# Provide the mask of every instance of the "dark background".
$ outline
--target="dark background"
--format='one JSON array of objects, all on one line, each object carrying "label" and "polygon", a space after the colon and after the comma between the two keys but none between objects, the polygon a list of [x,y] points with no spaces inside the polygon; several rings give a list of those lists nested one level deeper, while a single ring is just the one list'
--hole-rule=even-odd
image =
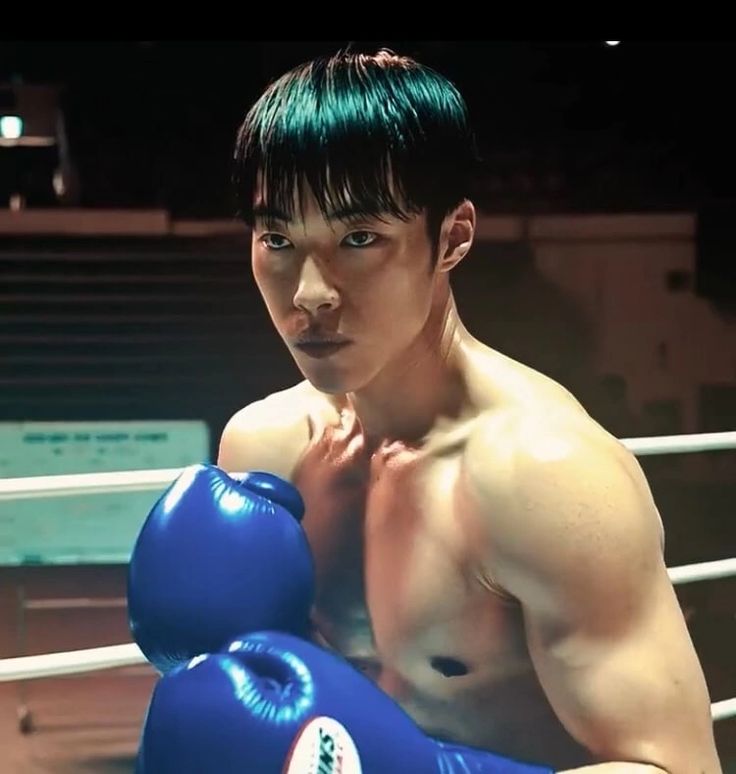
[{"label": "dark background", "polygon": [[[726,41],[681,42],[625,41],[613,49],[600,41],[386,41],[352,41],[356,48],[370,50],[383,44],[441,70],[457,84],[468,102],[481,146],[493,172],[484,204],[492,210],[541,205],[556,209],[664,209],[701,206],[706,199],[734,197],[731,150],[735,119],[731,105],[734,44]],[[179,217],[227,216],[231,213],[228,191],[229,159],[235,131],[245,111],[267,83],[291,67],[315,55],[328,54],[351,41],[79,42],[0,42],[0,81],[18,77],[28,82],[54,82],[66,85],[65,111],[72,152],[79,166],[84,206],[163,206]]]}]

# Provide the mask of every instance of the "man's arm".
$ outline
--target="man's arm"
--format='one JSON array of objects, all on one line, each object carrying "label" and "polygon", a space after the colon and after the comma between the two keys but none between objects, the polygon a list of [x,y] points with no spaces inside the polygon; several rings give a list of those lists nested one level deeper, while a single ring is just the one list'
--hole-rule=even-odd
[{"label": "man's arm", "polygon": [[713,738],[709,699],[704,678],[664,564],[659,517],[639,464],[617,442],[586,419],[565,422],[526,418],[507,424],[505,438],[496,422],[480,428],[468,445],[468,473],[488,535],[488,573],[522,603],[529,650],[539,678],[554,711],[569,733],[603,763],[577,770],[592,774],[717,774],[721,772]]}]

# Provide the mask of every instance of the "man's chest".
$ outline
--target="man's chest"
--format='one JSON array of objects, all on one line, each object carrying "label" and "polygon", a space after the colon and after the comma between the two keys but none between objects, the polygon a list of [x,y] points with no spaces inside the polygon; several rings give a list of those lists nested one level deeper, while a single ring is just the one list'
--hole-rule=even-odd
[{"label": "man's chest", "polygon": [[390,692],[396,694],[416,688],[445,690],[450,676],[454,685],[492,678],[494,669],[501,675],[520,666],[519,620],[511,608],[479,582],[470,508],[464,489],[460,455],[451,454],[437,458],[422,457],[405,450],[387,449],[367,459],[358,455],[305,459],[296,482],[306,502],[304,525],[314,555],[317,580],[314,622],[327,643],[360,665],[372,676],[401,675]]}]

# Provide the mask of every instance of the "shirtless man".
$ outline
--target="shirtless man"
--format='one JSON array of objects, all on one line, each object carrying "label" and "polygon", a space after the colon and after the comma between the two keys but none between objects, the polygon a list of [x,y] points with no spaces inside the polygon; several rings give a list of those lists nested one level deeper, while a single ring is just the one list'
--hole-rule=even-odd
[{"label": "shirtless man", "polygon": [[243,218],[252,226],[252,270],[270,316],[303,376],[303,382],[244,407],[225,425],[217,464],[226,471],[268,470],[295,484],[307,506],[303,523],[315,562],[314,640],[351,660],[433,737],[490,750],[512,758],[593,774],[716,774],[721,771],[715,750],[706,685],[664,563],[662,523],[637,460],[558,383],[477,341],[461,322],[450,287],[450,272],[472,247],[476,218],[468,187],[475,157],[463,100],[448,80],[411,60],[383,51],[372,56],[347,53],[297,68],[272,84],[248,114],[238,137],[236,179]]}]

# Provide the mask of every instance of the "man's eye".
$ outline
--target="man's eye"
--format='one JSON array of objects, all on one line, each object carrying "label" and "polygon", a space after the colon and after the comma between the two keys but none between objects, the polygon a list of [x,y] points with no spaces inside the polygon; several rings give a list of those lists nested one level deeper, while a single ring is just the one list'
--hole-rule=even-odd
[{"label": "man's eye", "polygon": [[372,245],[379,239],[378,235],[372,232],[366,231],[356,231],[347,236],[344,241],[350,247],[354,247],[358,248],[365,247]]},{"label": "man's eye", "polygon": [[273,250],[280,250],[285,248],[291,246],[290,241],[281,235],[268,233],[263,235],[260,239],[261,243],[268,249]]}]

